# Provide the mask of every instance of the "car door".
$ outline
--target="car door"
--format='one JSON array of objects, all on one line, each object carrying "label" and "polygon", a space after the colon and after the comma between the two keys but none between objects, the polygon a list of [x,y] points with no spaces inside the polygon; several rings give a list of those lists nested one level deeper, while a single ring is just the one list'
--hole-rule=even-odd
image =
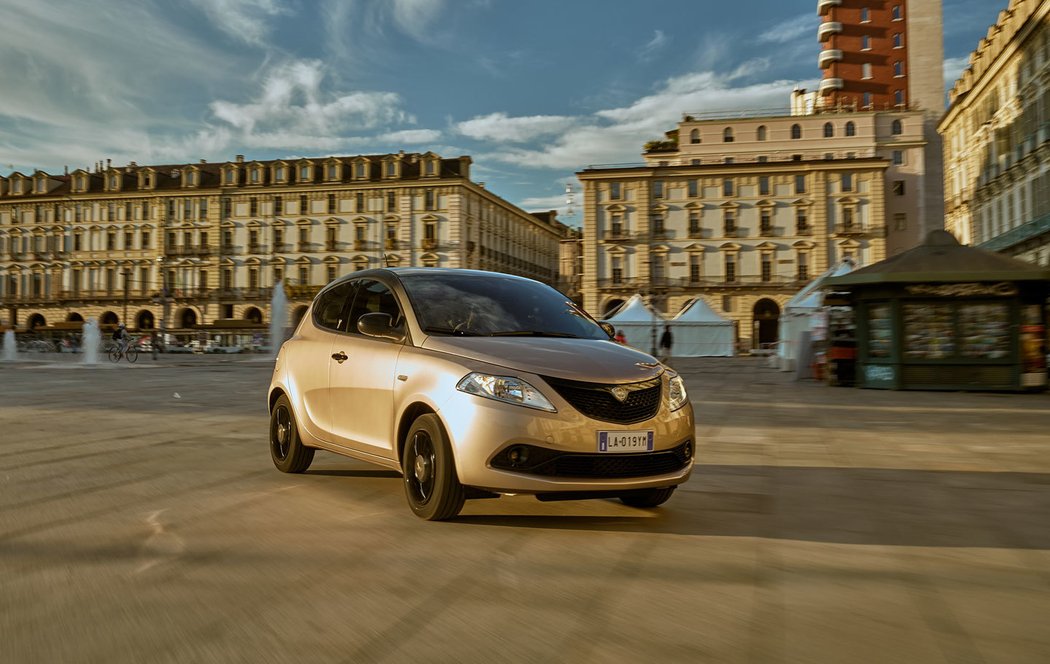
[{"label": "car door", "polygon": [[389,313],[395,322],[401,319],[402,310],[393,292],[384,284],[375,280],[361,280],[355,294],[354,302],[347,317],[345,334],[340,335],[332,351],[333,356],[346,357],[332,362],[330,373],[330,391],[334,443],[386,458],[395,458],[393,398],[398,356],[404,347],[402,343],[366,336],[357,331],[357,320],[366,313]]},{"label": "car door", "polygon": [[312,309],[311,320],[305,322],[292,348],[289,360],[296,369],[296,381],[305,411],[303,424],[311,434],[325,441],[332,440],[330,385],[330,365],[334,364],[332,359],[333,345],[341,337],[352,300],[355,286],[353,282],[347,281],[336,285],[320,293]]}]

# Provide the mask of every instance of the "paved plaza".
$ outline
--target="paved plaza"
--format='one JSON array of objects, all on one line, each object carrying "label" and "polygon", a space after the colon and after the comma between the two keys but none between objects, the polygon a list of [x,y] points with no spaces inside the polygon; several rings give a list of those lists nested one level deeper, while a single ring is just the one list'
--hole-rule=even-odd
[{"label": "paved plaza", "polygon": [[268,458],[264,401],[271,365],[260,356],[144,356],[135,364],[81,366],[78,357],[52,354],[0,368],[0,619],[0,663],[41,662],[596,662],[1048,662],[1050,654],[1050,395],[882,392],[830,387],[773,370],[760,358],[679,360],[696,408],[699,467],[665,507],[647,512],[607,500],[542,504],[528,496],[468,502],[460,519],[445,523],[424,522],[409,512],[397,474],[322,452],[305,475],[281,475]]}]

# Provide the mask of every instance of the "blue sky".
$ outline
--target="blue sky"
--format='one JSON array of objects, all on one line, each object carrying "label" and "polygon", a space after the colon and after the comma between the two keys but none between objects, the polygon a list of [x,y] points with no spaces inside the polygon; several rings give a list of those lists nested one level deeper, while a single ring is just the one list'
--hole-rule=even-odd
[{"label": "blue sky", "polygon": [[[241,153],[250,159],[434,150],[446,158],[466,154],[474,158],[473,176],[497,194],[529,210],[560,209],[562,220],[579,224],[581,216],[565,217],[563,191],[574,172],[590,164],[640,161],[641,145],[672,128],[683,113],[733,109],[783,109],[795,84],[812,89],[819,78],[816,1],[803,0],[347,0],[0,0],[5,31],[0,43],[0,173],[41,169],[55,173],[111,158],[115,164],[226,161]],[[1007,0],[943,0],[945,23],[945,73],[949,85]]]}]

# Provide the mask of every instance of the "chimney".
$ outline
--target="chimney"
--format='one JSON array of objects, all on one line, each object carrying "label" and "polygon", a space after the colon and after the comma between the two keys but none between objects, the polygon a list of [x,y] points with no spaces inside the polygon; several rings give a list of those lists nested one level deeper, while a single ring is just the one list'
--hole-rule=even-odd
[{"label": "chimney", "polygon": [[205,164],[208,162],[204,159],[200,159],[199,162],[201,164]]},{"label": "chimney", "polygon": [[64,173],[67,177],[69,174],[69,169],[68,165],[65,165],[64,169]]},{"label": "chimney", "polygon": [[112,159],[108,158],[106,160],[106,169],[107,171],[111,169],[111,160]]},{"label": "chimney", "polygon": [[244,162],[244,155],[236,155],[236,162],[239,163],[239,164]]}]

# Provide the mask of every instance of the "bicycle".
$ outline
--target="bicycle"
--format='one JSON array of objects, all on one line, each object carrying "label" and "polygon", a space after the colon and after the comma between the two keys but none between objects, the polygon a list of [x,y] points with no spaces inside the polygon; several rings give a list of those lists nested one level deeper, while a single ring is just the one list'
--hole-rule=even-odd
[{"label": "bicycle", "polygon": [[119,363],[122,357],[126,359],[130,363],[135,363],[138,358],[138,350],[133,343],[129,341],[127,345],[123,349],[118,345],[110,349],[108,355],[110,360],[115,363]]}]

